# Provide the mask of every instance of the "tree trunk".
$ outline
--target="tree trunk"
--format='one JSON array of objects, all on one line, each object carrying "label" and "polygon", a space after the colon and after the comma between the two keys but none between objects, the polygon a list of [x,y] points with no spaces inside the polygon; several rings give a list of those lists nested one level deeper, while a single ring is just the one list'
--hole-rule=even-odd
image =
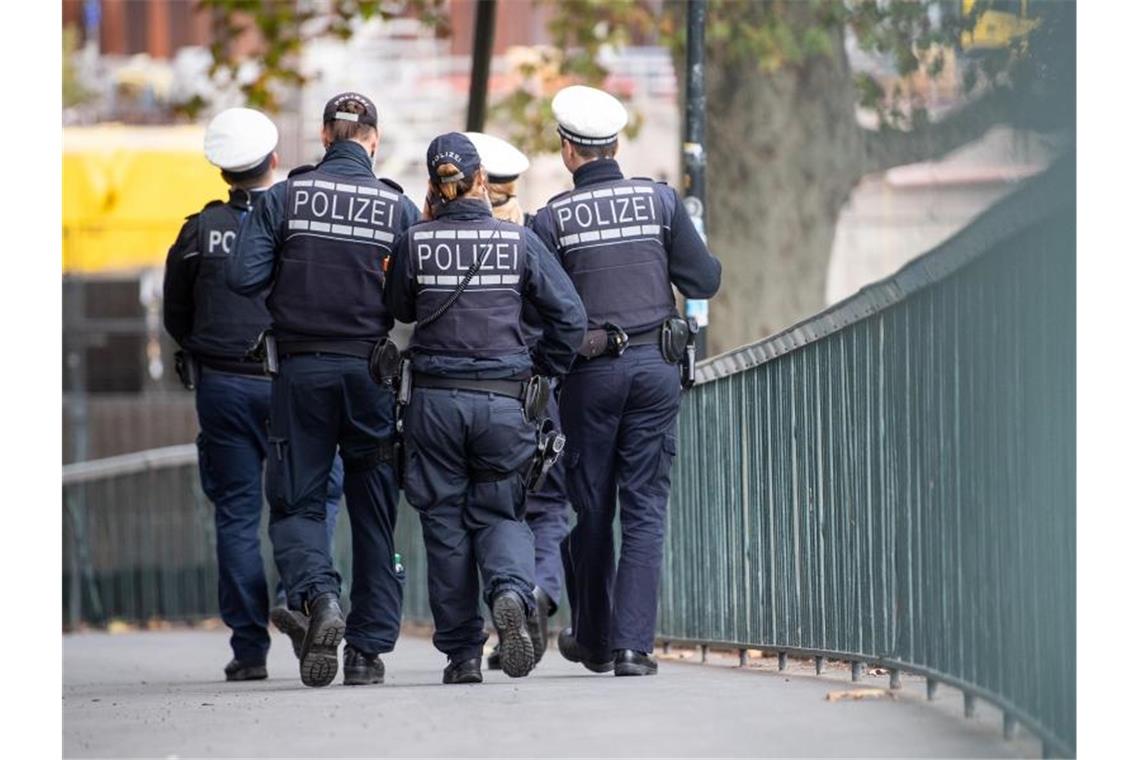
[{"label": "tree trunk", "polygon": [[708,52],[708,220],[711,250],[722,260],[725,275],[720,293],[711,302],[709,338],[710,353],[717,353],[765,337],[819,310],[824,304],[826,274],[839,211],[864,170],[866,153],[863,132],[855,120],[856,95],[842,46],[842,29],[833,32],[833,56],[819,56],[771,74],[723,62],[715,49]]}]

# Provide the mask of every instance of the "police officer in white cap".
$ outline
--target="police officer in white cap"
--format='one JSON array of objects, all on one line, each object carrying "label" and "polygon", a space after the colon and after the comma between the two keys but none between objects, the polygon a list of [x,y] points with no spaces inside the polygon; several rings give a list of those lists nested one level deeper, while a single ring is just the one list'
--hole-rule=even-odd
[{"label": "police officer in white cap", "polygon": [[[539,489],[527,494],[525,519],[534,536],[536,613],[527,620],[537,663],[543,655],[547,642],[547,622],[557,611],[564,580],[561,546],[569,531],[569,505],[565,493],[563,461],[559,459]],[[466,132],[467,136],[476,147],[487,175],[487,190],[495,218],[529,226],[533,216],[522,211],[517,196],[517,185],[520,175],[529,168],[529,161],[524,154],[508,142],[498,137],[479,132]],[[534,354],[543,330],[543,321],[528,301],[522,309],[523,334],[530,349]],[[558,426],[559,412],[556,398],[558,382],[555,378],[545,415]],[[497,643],[487,660],[487,669],[496,670],[501,668],[500,648]]]},{"label": "police officer in white cap", "polygon": [[[219,169],[230,188],[228,201],[212,200],[201,211],[188,217],[167,257],[164,285],[164,326],[181,348],[176,363],[184,384],[195,391],[200,430],[198,438],[200,474],[203,491],[214,504],[219,582],[219,607],[223,620],[231,629],[232,660],[225,668],[225,679],[239,681],[266,678],[268,592],[260,552],[259,528],[262,505],[262,467],[266,456],[270,385],[260,363],[246,358],[247,350],[270,322],[265,291],[243,296],[231,292],[224,279],[224,262],[232,252],[238,226],[256,198],[272,183],[278,133],[272,121],[259,111],[237,107],[218,114],[207,127],[204,146],[206,158]],[[326,508],[328,534],[330,538],[341,493],[342,469],[338,466],[329,480]]]},{"label": "police officer in white cap", "polygon": [[[720,286],[720,265],[697,234],[674,189],[646,178],[626,179],[614,157],[628,115],[620,102],[602,90],[574,85],[558,92],[552,102],[564,164],[573,175],[574,189],[553,198],[536,215],[532,229],[559,257],[587,308],[588,332],[574,365],[564,380],[559,399],[566,438],[567,492],[578,519],[566,543],[566,571],[572,623],[558,638],[562,655],[596,672],[614,671],[617,675],[652,675],[658,669],[652,653],[672,459],[676,452],[676,422],[681,393],[679,366],[691,334],[675,310],[673,284],[688,298],[710,298]],[[618,497],[621,501],[621,555],[615,573],[612,525]]]}]

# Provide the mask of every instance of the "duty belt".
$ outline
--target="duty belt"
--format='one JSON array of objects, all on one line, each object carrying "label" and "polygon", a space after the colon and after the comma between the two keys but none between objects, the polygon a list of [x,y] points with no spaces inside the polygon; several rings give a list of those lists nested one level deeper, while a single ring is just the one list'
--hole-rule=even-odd
[{"label": "duty belt", "polygon": [[333,340],[278,340],[277,345],[277,354],[282,357],[286,356],[318,353],[340,355],[369,359],[375,344],[375,341],[355,340]]},{"label": "duty belt", "polygon": [[660,327],[655,327],[637,334],[629,335],[628,342],[625,347],[643,345],[658,344],[660,340]]},{"label": "duty belt", "polygon": [[528,381],[524,380],[449,378],[418,373],[414,374],[413,387],[417,389],[421,388],[463,390],[481,393],[489,393],[508,397],[522,401]]},{"label": "duty belt", "polygon": [[195,358],[200,365],[216,371],[242,375],[263,377],[265,373],[261,363],[245,359],[212,356],[201,354],[195,354]]}]

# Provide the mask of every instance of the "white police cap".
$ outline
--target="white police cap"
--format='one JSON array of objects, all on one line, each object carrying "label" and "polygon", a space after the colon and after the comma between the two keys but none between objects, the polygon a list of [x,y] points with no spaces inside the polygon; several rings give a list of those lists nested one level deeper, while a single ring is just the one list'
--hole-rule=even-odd
[{"label": "white police cap", "polygon": [[553,114],[558,124],[558,131],[569,141],[584,145],[603,145],[613,142],[628,122],[628,115],[625,108],[617,98],[601,90],[586,86],[574,85],[562,89],[554,97],[552,103]]},{"label": "white police cap", "polygon": [[216,115],[207,126],[204,139],[204,153],[209,162],[225,171],[237,173],[255,168],[275,149],[278,141],[278,131],[275,125],[264,113],[248,108],[230,108]]},{"label": "white police cap", "polygon": [[480,132],[465,132],[464,134],[473,144],[480,157],[482,165],[492,181],[509,181],[529,169],[529,160],[524,154],[508,142],[500,138]]}]

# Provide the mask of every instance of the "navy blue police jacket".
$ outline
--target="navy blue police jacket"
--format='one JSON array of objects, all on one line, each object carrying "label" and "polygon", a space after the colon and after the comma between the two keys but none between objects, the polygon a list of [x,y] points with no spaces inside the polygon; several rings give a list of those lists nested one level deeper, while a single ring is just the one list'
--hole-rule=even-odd
[{"label": "navy blue police jacket", "polygon": [[626,179],[614,159],[597,159],[578,168],[573,175],[574,189],[551,199],[535,216],[532,229],[557,255],[583,300],[591,330],[611,322],[633,335],[656,328],[666,319],[676,314],[671,284],[687,298],[703,299],[713,296],[720,287],[721,263],[712,256],[686,213],[675,189],[649,179]]},{"label": "navy blue police jacket", "polygon": [[246,295],[239,295],[228,288],[225,279],[225,264],[234,251],[236,235],[242,219],[249,211],[253,202],[265,191],[230,190],[228,202],[212,201],[198,213],[188,216],[167,256],[164,277],[163,317],[166,330],[182,348],[195,355],[202,364],[227,371],[260,376],[262,372],[260,363],[247,359],[246,354],[260,333],[270,325],[270,317],[266,304],[267,289],[263,288]]},{"label": "navy blue police jacket", "polygon": [[[476,199],[460,199],[443,205],[436,219],[415,224],[398,240],[385,291],[387,308],[401,323],[422,320],[442,307],[472,266],[476,255],[483,257],[481,265],[458,300],[437,320],[423,329],[417,325],[411,344],[413,368],[428,375],[482,379],[523,378],[535,371],[550,377],[566,374],[585,334],[586,317],[582,302],[554,256],[530,229],[493,218],[488,204]],[[531,352],[523,334],[521,316],[524,303],[533,309],[541,330]]]},{"label": "navy blue police jacket", "polygon": [[419,210],[396,183],[375,177],[370,156],[361,144],[347,140],[334,143],[317,166],[295,170],[286,181],[273,186],[259,199],[239,230],[233,255],[227,263],[226,277],[229,287],[239,293],[252,293],[271,284],[267,301],[276,337],[286,340],[376,340],[386,336],[394,323],[383,303],[384,275],[395,238],[419,218]]}]

